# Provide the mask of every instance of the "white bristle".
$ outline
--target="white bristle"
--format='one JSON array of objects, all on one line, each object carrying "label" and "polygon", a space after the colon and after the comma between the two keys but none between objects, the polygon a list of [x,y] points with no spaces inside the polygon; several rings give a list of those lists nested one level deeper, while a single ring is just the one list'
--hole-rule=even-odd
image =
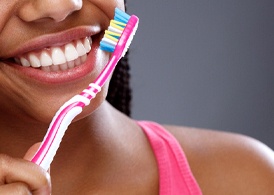
[{"label": "white bristle", "polygon": [[105,37],[101,40],[111,45],[116,46],[117,44],[117,42],[116,42]]},{"label": "white bristle", "polygon": [[123,31],[120,30],[111,26],[110,27],[109,25],[108,30],[119,34],[122,34]]}]

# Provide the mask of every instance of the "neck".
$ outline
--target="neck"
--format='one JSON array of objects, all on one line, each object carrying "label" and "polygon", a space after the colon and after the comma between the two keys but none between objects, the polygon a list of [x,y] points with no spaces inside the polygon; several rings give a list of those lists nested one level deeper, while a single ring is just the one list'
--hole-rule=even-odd
[{"label": "neck", "polygon": [[[1,114],[0,127],[1,134],[0,139],[0,153],[5,153],[15,157],[21,157],[28,148],[35,143],[41,142],[48,128],[49,124],[28,120],[21,120],[16,117],[12,116],[7,116],[6,113]],[[114,128],[113,116],[117,116],[109,113],[115,111],[109,104],[105,102],[93,113],[89,116],[85,118],[75,122],[70,125],[65,135],[61,144],[64,145],[70,145],[74,143],[80,144],[87,139],[91,139],[90,142],[96,144],[103,137],[110,132],[110,130]]]},{"label": "neck", "polygon": [[[52,190],[57,194],[79,194],[79,188],[86,192],[92,188],[96,189],[100,188],[104,189],[117,190],[117,182],[126,183],[130,183],[132,188],[136,187],[135,177],[130,176],[140,174],[140,170],[144,170],[141,175],[153,170],[155,171],[156,164],[151,162],[151,154],[150,147],[144,135],[135,122],[114,109],[105,101],[98,109],[89,116],[73,123],[69,127],[63,139],[51,166],[50,171],[53,185],[58,187]],[[0,153],[4,153],[16,157],[22,157],[30,146],[42,140],[48,127],[48,124],[30,123],[12,123],[11,120],[8,126],[4,122],[0,124],[1,131],[0,142]],[[142,165],[153,164],[145,170]],[[140,158],[140,156],[145,156],[145,158]],[[107,186],[99,186],[103,184]]]}]

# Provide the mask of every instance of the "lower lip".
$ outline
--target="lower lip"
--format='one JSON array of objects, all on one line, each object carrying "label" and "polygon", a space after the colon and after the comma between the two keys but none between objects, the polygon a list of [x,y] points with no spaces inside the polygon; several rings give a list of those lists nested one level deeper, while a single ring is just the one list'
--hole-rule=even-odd
[{"label": "lower lip", "polygon": [[65,71],[52,72],[48,72],[38,69],[28,67],[24,67],[16,64],[10,63],[8,63],[20,73],[30,78],[43,83],[54,84],[58,84],[65,83],[76,80],[85,76],[91,73],[92,73],[95,68],[96,56],[97,51],[99,48],[99,43],[98,41],[94,41],[92,45],[92,48],[89,54],[88,54],[86,62],[82,64],[71,69],[69,69]]}]

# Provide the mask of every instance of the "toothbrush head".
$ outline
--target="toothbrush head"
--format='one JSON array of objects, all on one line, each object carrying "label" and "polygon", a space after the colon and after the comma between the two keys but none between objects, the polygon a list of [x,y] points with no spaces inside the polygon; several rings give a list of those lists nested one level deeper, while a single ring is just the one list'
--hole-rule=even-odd
[{"label": "toothbrush head", "polygon": [[109,28],[105,31],[105,35],[100,43],[100,49],[101,49],[108,52],[115,53],[120,56],[123,57],[127,51],[138,27],[139,19],[134,15],[131,16],[124,12],[118,8],[116,8],[115,11],[115,15],[113,20],[111,20]]}]

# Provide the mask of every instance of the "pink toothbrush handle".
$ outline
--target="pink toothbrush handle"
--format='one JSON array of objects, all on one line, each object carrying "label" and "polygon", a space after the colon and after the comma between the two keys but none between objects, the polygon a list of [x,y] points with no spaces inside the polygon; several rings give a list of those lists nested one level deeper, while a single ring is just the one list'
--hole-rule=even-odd
[{"label": "pink toothbrush handle", "polygon": [[83,107],[89,105],[91,99],[95,97],[98,92],[99,92],[101,87],[97,86],[96,84],[92,83],[89,88],[84,90],[81,95],[77,95],[72,98],[68,101],[62,106],[60,108],[56,113],[51,122],[47,132],[39,148],[34,156],[31,161],[39,165],[46,170],[48,170],[51,163],[59,147],[65,132],[72,121],[76,116],[82,112]]},{"label": "pink toothbrush handle", "polygon": [[31,161],[39,165],[47,171],[59,147],[65,132],[72,121],[76,116],[82,112],[83,107],[89,105],[91,99],[93,99],[100,90],[112,73],[116,66],[118,62],[124,55],[129,45],[129,40],[131,40],[134,34],[134,27],[137,28],[138,22],[138,18],[135,16],[131,16],[125,29],[116,46],[111,58],[100,74],[97,78],[94,83],[91,83],[87,89],[83,90],[81,94],[75,96],[65,103],[56,113],[40,146],[38,150],[34,156]]},{"label": "pink toothbrush handle", "polygon": [[116,57],[118,56],[114,54],[120,54],[120,50],[114,52],[110,60],[103,70],[97,78],[95,83],[91,83],[87,89],[83,90],[81,94],[75,96],[69,100],[62,106],[59,109],[56,113],[51,122],[47,132],[39,148],[34,156],[31,161],[39,165],[46,170],[48,170],[53,159],[59,147],[66,130],[72,121],[76,116],[82,112],[83,107],[89,105],[91,99],[93,99],[100,90],[107,80],[112,73],[116,65],[121,57]]}]

